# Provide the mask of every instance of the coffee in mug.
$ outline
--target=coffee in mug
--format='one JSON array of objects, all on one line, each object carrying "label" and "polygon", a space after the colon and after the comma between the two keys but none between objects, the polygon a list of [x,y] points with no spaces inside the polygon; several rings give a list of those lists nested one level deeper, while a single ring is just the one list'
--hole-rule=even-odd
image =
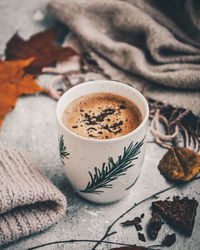
[{"label": "coffee in mug", "polygon": [[98,80],[83,83],[69,89],[58,101],[56,111],[58,124],[59,144],[59,151],[61,160],[68,180],[79,195],[93,202],[102,203],[110,203],[118,200],[130,193],[134,196],[134,185],[141,171],[144,159],[149,110],[147,101],[141,93],[134,88],[120,82],[105,80]]},{"label": "coffee in mug", "polygon": [[95,93],[82,96],[76,99],[68,105],[63,113],[62,117],[62,121],[65,127],[78,135],[89,138],[100,139],[109,139],[119,137],[129,133],[138,127],[142,121],[142,115],[138,107],[133,102],[126,98],[122,96],[110,93],[101,92],[103,93]]}]

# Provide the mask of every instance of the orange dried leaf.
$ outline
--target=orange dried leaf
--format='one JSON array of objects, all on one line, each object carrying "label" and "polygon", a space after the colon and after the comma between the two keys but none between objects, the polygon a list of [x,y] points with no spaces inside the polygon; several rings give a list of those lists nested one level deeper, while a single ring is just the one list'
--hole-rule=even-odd
[{"label": "orange dried leaf", "polygon": [[33,78],[33,76],[25,74],[23,68],[29,65],[34,59],[35,58],[30,58],[26,60],[6,61],[2,61],[0,58],[0,128],[1,126],[4,118],[7,113],[8,112],[13,109],[17,100],[19,95],[26,94],[30,94],[43,91],[43,90],[36,82]]},{"label": "orange dried leaf", "polygon": [[184,181],[186,182],[190,180],[199,172],[200,168],[200,155],[197,153],[187,148],[179,147],[172,147],[164,156],[161,160],[159,164],[158,168],[163,175],[167,178],[171,180],[177,180]]}]

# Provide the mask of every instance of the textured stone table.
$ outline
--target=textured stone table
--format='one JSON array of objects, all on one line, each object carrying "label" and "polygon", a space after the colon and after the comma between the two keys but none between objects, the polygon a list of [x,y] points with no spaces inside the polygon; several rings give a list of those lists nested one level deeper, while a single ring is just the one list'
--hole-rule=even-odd
[{"label": "textured stone table", "polygon": [[[14,110],[7,115],[0,132],[0,145],[7,147],[16,147],[27,152],[41,170],[67,197],[68,204],[66,213],[60,221],[43,232],[27,237],[3,247],[1,249],[19,250],[54,241],[58,241],[74,239],[84,239],[99,240],[104,234],[108,226],[117,218],[136,203],[157,192],[168,187],[173,184],[168,183],[158,171],[157,166],[161,158],[166,150],[159,147],[154,143],[147,143],[146,155],[142,172],[138,180],[129,195],[120,201],[109,205],[99,205],[93,204],[79,197],[69,184],[65,176],[58,154],[58,146],[56,120],[55,115],[56,102],[47,96],[40,94],[24,97],[20,97]],[[34,33],[43,30],[58,22],[55,19],[47,15],[44,20],[38,22],[38,9],[44,9],[45,1],[39,0],[30,1],[22,0],[1,0],[0,5],[0,53],[3,54],[6,42],[18,29],[21,36],[27,38]],[[108,241],[134,244],[147,246],[159,244],[168,233],[174,233],[173,229],[169,227],[165,224],[162,228],[156,241],[150,241],[146,233],[146,227],[150,217],[151,212],[150,208],[151,204],[154,198],[143,203],[131,211],[114,225],[111,231],[118,232],[106,239]],[[169,249],[196,250],[200,249],[200,225],[199,206],[192,236],[188,239],[176,232],[177,239],[176,243]],[[200,201],[199,191],[200,187],[198,179],[187,185],[171,190],[160,195],[159,199],[164,199],[176,195],[193,197]],[[146,242],[142,242],[138,240],[137,233],[134,227],[128,227],[124,228],[119,224],[123,221],[132,219],[136,216],[140,216],[143,212],[145,215],[142,221],[143,231],[146,237]],[[44,247],[40,249],[91,249],[95,243],[83,242],[76,243],[64,243]],[[97,249],[109,249],[115,245],[101,243]],[[42,86],[48,79],[48,77],[41,77],[37,80]],[[148,136],[148,141],[154,140],[149,131]]]}]

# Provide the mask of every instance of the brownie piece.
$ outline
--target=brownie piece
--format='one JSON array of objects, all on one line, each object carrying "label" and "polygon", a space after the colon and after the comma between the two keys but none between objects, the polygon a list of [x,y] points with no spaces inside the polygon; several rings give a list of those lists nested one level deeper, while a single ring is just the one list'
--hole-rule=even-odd
[{"label": "brownie piece", "polygon": [[152,216],[148,225],[148,229],[147,227],[149,237],[153,240],[155,240],[157,237],[158,233],[160,230],[163,224],[162,218],[161,217],[159,213],[160,212],[152,211]]},{"label": "brownie piece", "polygon": [[194,199],[189,199],[185,197],[181,199],[178,197],[174,197],[173,201],[166,200],[162,201],[156,201],[152,203],[152,211],[157,212],[163,217],[161,218],[165,219],[168,224],[181,233],[187,236],[191,236],[193,229],[195,220],[197,205],[198,207],[198,202]]}]

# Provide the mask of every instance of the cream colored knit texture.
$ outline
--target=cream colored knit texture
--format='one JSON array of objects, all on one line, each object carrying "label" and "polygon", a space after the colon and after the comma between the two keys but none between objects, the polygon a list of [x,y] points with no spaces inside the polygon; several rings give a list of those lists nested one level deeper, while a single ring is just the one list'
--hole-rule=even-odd
[{"label": "cream colored knit texture", "polygon": [[15,149],[14,150],[0,149],[0,246],[9,242],[14,241],[22,237],[45,229],[57,221],[65,213],[66,207],[66,200],[64,195],[50,182],[24,154]]},{"label": "cream colored knit texture", "polygon": [[139,75],[150,81],[172,87],[181,88],[200,89],[200,24],[199,20],[200,6],[199,1],[185,0],[172,0],[168,1],[144,0],[60,0],[50,0],[48,6],[48,10],[69,27],[70,30],[75,33],[87,50],[93,50],[109,60],[115,65],[134,74]]}]

